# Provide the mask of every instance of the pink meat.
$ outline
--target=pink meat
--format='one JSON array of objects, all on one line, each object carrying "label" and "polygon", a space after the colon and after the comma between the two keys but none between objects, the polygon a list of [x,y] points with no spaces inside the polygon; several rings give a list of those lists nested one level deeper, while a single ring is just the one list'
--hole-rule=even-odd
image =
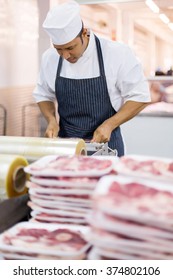
[{"label": "pink meat", "polygon": [[112,166],[112,161],[110,160],[103,160],[95,159],[94,157],[90,157],[76,156],[70,157],[64,156],[60,156],[50,162],[44,167],[40,167],[37,165],[35,165],[31,168],[34,170],[42,170],[46,167],[47,168],[51,168],[56,170],[67,171],[79,171],[96,170],[100,171],[110,167]]},{"label": "pink meat", "polygon": [[4,235],[3,241],[7,244],[16,245],[16,244],[21,245],[19,244],[24,245],[25,242],[27,245],[31,244],[31,246],[34,246],[34,242],[38,248],[39,243],[41,247],[46,246],[56,246],[60,245],[61,250],[62,249],[64,244],[65,248],[68,246],[72,248],[75,248],[75,250],[81,249],[83,246],[87,244],[86,240],[84,239],[80,233],[80,232],[71,231],[71,230],[65,228],[61,229],[57,229],[53,231],[49,231],[45,229],[40,229],[34,228],[28,229],[24,228],[19,230],[20,231],[16,234],[9,234]]},{"label": "pink meat", "polygon": [[169,164],[169,166],[168,170],[171,172],[173,172],[173,162]]},{"label": "pink meat", "polygon": [[145,160],[145,161],[133,159],[131,158],[123,157],[121,160],[125,167],[132,171],[138,171],[144,173],[148,173],[154,175],[164,175],[168,170],[169,167],[170,169],[170,164],[169,164],[166,162],[159,160]]},{"label": "pink meat", "polygon": [[141,184],[134,182],[125,184],[121,184],[116,182],[113,182],[110,187],[109,189],[109,193],[117,195],[123,195],[129,197],[127,198],[133,197],[131,198],[135,197],[136,198],[145,195],[151,195],[151,196],[158,192],[156,189],[150,188],[142,184]]},{"label": "pink meat", "polygon": [[95,203],[94,205],[96,209],[102,208],[109,209],[113,212],[117,209],[124,209],[125,213],[127,211],[132,212],[138,214],[146,214],[150,216],[158,218],[167,221],[171,221],[173,217],[173,193],[152,188],[148,186],[134,182],[126,184],[117,184],[117,182],[113,182],[110,187],[110,192],[104,195],[100,195],[100,197],[95,198]]}]

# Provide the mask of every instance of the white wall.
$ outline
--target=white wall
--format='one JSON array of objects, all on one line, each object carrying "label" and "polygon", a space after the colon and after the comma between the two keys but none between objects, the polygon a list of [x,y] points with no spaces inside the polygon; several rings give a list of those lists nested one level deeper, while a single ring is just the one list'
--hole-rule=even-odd
[{"label": "white wall", "polygon": [[133,154],[146,155],[173,158],[173,125],[172,116],[168,117],[154,116],[136,116],[136,117],[122,125],[121,127],[124,138],[126,145],[126,154]]},{"label": "white wall", "polygon": [[[23,117],[22,113],[25,105],[35,102],[32,97],[33,86],[36,82],[39,68],[38,52],[39,32],[38,34],[39,21],[37,0],[12,0],[8,1],[0,1],[0,102],[6,109],[7,113],[6,125],[6,135],[22,135]],[[30,110],[28,117],[32,125],[36,123],[36,119],[33,119],[33,112]],[[4,125],[1,121],[0,126]]]},{"label": "white wall", "polygon": [[0,14],[0,81],[0,87],[2,88],[22,85],[21,86],[35,83],[38,71],[38,9],[36,0],[15,0],[11,1],[1,1]]}]

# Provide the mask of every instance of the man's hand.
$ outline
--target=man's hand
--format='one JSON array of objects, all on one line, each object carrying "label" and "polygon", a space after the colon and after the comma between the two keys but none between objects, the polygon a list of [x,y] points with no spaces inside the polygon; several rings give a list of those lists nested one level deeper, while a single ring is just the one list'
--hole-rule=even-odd
[{"label": "man's hand", "polygon": [[40,109],[40,110],[45,118],[48,124],[47,128],[45,132],[44,136],[50,138],[54,138],[58,136],[59,130],[59,126],[57,122],[56,116],[55,105],[52,101],[41,101],[43,102],[39,102],[38,105]]},{"label": "man's hand", "polygon": [[58,136],[59,130],[59,126],[56,121],[57,120],[53,120],[53,118],[49,123],[48,125],[44,136],[50,138],[54,138]]},{"label": "man's hand", "polygon": [[112,131],[113,129],[108,120],[104,122],[94,131],[93,137],[91,141],[92,144],[94,142],[99,143],[105,143],[109,141],[111,136]]}]

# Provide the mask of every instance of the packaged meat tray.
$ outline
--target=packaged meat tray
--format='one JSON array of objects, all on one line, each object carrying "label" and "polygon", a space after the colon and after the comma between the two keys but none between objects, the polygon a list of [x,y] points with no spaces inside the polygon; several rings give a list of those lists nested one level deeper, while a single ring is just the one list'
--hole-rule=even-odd
[{"label": "packaged meat tray", "polygon": [[30,189],[29,191],[30,195],[30,197],[35,196],[33,197],[37,198],[50,201],[55,201],[70,202],[75,204],[76,203],[90,205],[91,203],[90,198],[92,197],[87,195],[83,195],[63,194],[65,195],[54,193],[55,192],[48,194],[49,193],[39,192]]},{"label": "packaged meat tray", "polygon": [[31,209],[50,214],[57,215],[64,217],[64,216],[73,217],[80,217],[82,218],[86,216],[88,212],[85,210],[80,209],[82,208],[72,210],[72,209],[70,210],[66,209],[68,210],[62,209],[60,206],[59,209],[52,208],[48,208],[37,205],[30,201],[28,203],[29,208],[30,206],[31,208]]},{"label": "packaged meat tray", "polygon": [[54,200],[59,201],[57,200],[66,201],[74,201],[88,204],[90,203],[91,195],[85,194],[60,194],[53,190],[50,190],[50,193],[42,191],[40,191],[33,189],[29,189],[29,192],[30,196],[34,195],[36,197],[49,200]]},{"label": "packaged meat tray", "polygon": [[173,159],[158,157],[152,157],[140,155],[128,155],[120,158],[120,160],[116,162],[115,170],[118,174],[129,175],[146,178],[158,180],[167,181],[173,184]]},{"label": "packaged meat tray", "polygon": [[121,249],[120,248],[116,250],[107,249],[97,248],[96,250],[97,254],[98,254],[104,259],[106,258],[114,260],[116,259],[119,260],[151,260],[155,259],[164,260],[172,260],[173,256],[168,256],[170,255],[152,253],[152,252],[149,254],[144,252],[144,253],[137,250],[136,253],[128,252],[127,251],[125,248]]},{"label": "packaged meat tray", "polygon": [[172,218],[173,214],[173,189],[172,184],[150,180],[139,179],[135,177],[111,176],[104,176],[99,182],[93,196],[95,208],[98,209],[104,213],[124,219],[134,221],[141,223],[145,223],[173,230],[173,222]]},{"label": "packaged meat tray", "polygon": [[[69,260],[69,257],[54,256],[37,253],[31,254],[25,254],[21,252],[15,253],[11,253],[4,251],[3,250],[3,255],[5,260],[36,260],[34,259],[40,260],[46,259],[44,260]],[[74,257],[72,258],[73,260],[84,259],[82,258],[86,255],[82,254],[79,256]]]},{"label": "packaged meat tray", "polygon": [[53,215],[42,212],[41,212],[34,210],[35,211],[31,211],[31,216],[37,221],[44,222],[48,223],[46,222],[57,223],[64,223],[69,224],[67,223],[79,224],[83,224],[85,223],[86,225],[86,222],[84,218],[73,218],[66,216],[68,217],[57,216],[59,215]]},{"label": "packaged meat tray", "polygon": [[41,193],[33,192],[33,190],[31,190],[29,191],[31,200],[33,197],[36,198],[41,199],[46,201],[50,201],[59,203],[59,202],[76,204],[76,203],[80,205],[80,208],[83,204],[83,206],[90,207],[92,203],[90,199],[90,196],[76,195],[62,195],[54,194],[54,192],[51,196],[51,194],[47,194]]},{"label": "packaged meat tray", "polygon": [[59,188],[61,187],[72,188],[81,189],[79,188],[86,189],[94,189],[98,181],[98,178],[80,177],[48,177],[50,178],[42,177],[34,177],[36,176],[30,178],[31,182],[44,186],[50,186]]},{"label": "packaged meat tray", "polygon": [[90,240],[93,245],[97,247],[113,249],[114,248],[129,248],[129,252],[132,248],[135,251],[139,250],[145,252],[145,253],[149,252],[154,251],[159,254],[160,253],[170,255],[173,257],[173,248],[171,244],[172,243],[172,239],[168,241],[161,238],[155,237],[151,237],[143,235],[144,236],[137,235],[137,234],[133,236],[127,232],[124,234],[119,234],[117,230],[117,232],[108,231],[102,227],[102,229],[94,228],[92,228],[92,230],[89,234],[88,240]]},{"label": "packaged meat tray", "polygon": [[76,203],[70,203],[64,202],[58,201],[60,202],[55,201],[51,201],[50,199],[50,201],[41,199],[38,199],[32,196],[32,199],[31,200],[33,203],[43,207],[57,208],[60,207],[63,209],[68,207],[73,210],[76,209],[81,209],[87,211],[91,208],[85,205],[81,205]]},{"label": "packaged meat tray", "polygon": [[72,189],[74,188],[68,189],[60,189],[52,187],[51,186],[47,188],[44,187],[28,181],[27,183],[27,187],[31,190],[32,188],[33,192],[35,190],[37,192],[41,192],[47,194],[45,193],[52,194],[65,194],[82,195],[90,195],[94,192],[90,189]]},{"label": "packaged meat tray", "polygon": [[42,209],[42,211],[46,209],[54,210],[71,211],[73,214],[73,212],[80,213],[86,215],[86,214],[91,212],[91,210],[90,209],[86,209],[77,207],[72,207],[68,205],[58,205],[58,204],[55,206],[47,205],[43,205],[37,204],[32,201],[31,208],[34,208],[34,206],[37,207],[37,206],[41,208],[39,209]]},{"label": "packaged meat tray", "polygon": [[118,159],[115,157],[103,156],[105,157],[75,156],[56,156],[48,156],[44,157],[33,163],[29,165],[25,168],[25,172],[35,176],[50,177],[55,177],[59,176],[70,177],[68,176],[75,177],[98,177],[102,176],[111,172],[114,168],[115,163]]},{"label": "packaged meat tray", "polygon": [[107,250],[100,248],[96,248],[95,252],[97,256],[98,255],[99,255],[101,259],[118,260],[134,260],[136,259],[141,260],[145,258],[143,257],[136,256],[132,254],[128,254],[123,252],[120,250],[113,251],[111,250]]},{"label": "packaged meat tray", "polygon": [[[97,227],[98,229],[102,229],[104,224],[104,229],[109,231],[113,233],[115,232],[116,233],[121,234],[127,237],[127,236],[133,238],[147,240],[156,240],[156,238],[159,238],[160,242],[164,239],[169,240],[169,242],[173,242],[173,232],[165,229],[159,229],[156,227],[150,225],[150,226],[145,224],[132,222],[128,220],[119,219],[115,217],[113,217],[113,218],[108,215],[104,215],[104,214],[100,212],[95,215],[91,215],[93,216],[88,220],[90,224],[93,227]],[[173,253],[173,248],[172,251]]]},{"label": "packaged meat tray", "polygon": [[23,222],[17,224],[13,227],[0,235],[0,251],[3,256],[3,252],[9,253],[32,254],[37,254],[38,258],[41,255],[45,255],[46,257],[51,256],[57,257],[57,259],[66,259],[81,258],[82,255],[85,256],[86,252],[91,245],[87,242],[85,237],[89,231],[88,227],[83,226],[65,225],[66,224],[60,225],[41,223],[33,223]]}]

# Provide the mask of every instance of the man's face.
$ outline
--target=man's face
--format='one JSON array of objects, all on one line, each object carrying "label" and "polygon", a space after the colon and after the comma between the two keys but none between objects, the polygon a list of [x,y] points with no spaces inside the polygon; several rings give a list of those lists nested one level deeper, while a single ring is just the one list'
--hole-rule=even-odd
[{"label": "man's face", "polygon": [[87,40],[88,40],[84,32],[84,34],[81,35],[81,37],[76,37],[75,39],[68,43],[63,45],[54,45],[54,48],[57,50],[58,54],[69,62],[72,63],[76,63],[79,58],[81,57],[87,46],[88,42]]}]

